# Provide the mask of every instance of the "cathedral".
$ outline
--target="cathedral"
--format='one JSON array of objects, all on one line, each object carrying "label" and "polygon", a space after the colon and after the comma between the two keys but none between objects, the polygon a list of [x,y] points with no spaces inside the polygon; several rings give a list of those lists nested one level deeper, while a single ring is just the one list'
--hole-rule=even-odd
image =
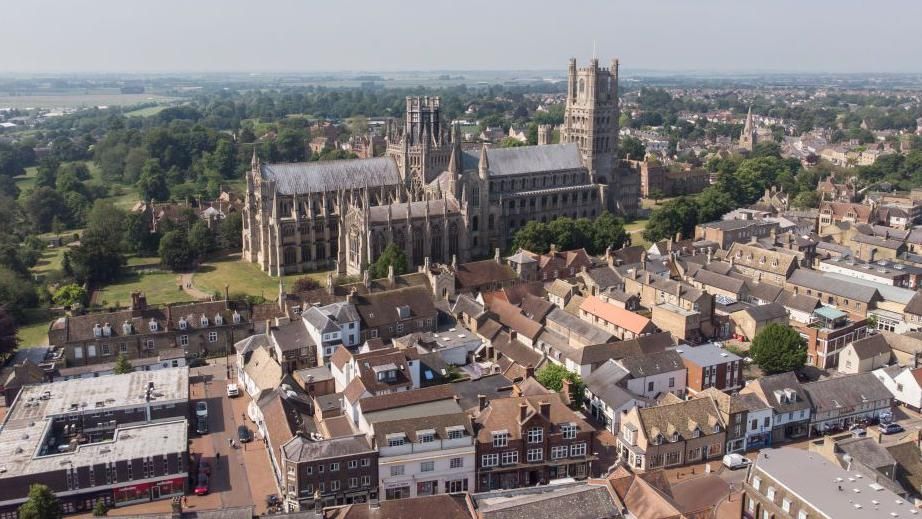
[{"label": "cathedral", "polygon": [[610,68],[600,68],[595,58],[587,68],[578,68],[574,58],[569,63],[565,117],[558,144],[551,144],[552,127],[540,126],[538,145],[512,148],[464,148],[459,129],[443,121],[439,97],[407,97],[405,124],[386,127],[386,151],[383,157],[340,161],[266,164],[255,155],[247,179],[243,225],[243,259],[256,263],[271,276],[331,268],[340,274],[358,275],[392,243],[404,250],[412,269],[427,262],[451,264],[489,256],[510,245],[516,231],[530,221],[549,221],[562,216],[594,218],[604,211],[625,215],[635,214],[639,206],[640,182],[637,171],[617,158],[620,110],[618,99],[618,61],[613,59]]}]

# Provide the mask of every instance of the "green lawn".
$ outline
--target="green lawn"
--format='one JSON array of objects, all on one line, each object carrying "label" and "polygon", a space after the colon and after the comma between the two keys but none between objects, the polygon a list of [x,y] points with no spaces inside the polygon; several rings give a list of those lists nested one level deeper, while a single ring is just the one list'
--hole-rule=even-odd
[{"label": "green lawn", "polygon": [[156,256],[146,257],[133,256],[129,256],[126,261],[127,266],[141,266],[158,267],[160,264],[160,258]]},{"label": "green lawn", "polygon": [[20,190],[20,192],[24,192],[34,186],[36,180],[37,172],[37,166],[27,167],[25,175],[22,175],[14,177],[14,180],[17,186]]},{"label": "green lawn", "polygon": [[61,246],[63,247],[46,248],[37,264],[31,269],[32,273],[39,275],[43,275],[53,271],[60,270],[63,256],[67,249],[67,247]]},{"label": "green lawn", "polygon": [[49,312],[45,309],[26,309],[26,322],[21,325],[18,330],[17,335],[20,341],[20,348],[24,348],[38,346],[47,345],[47,334],[51,319]]},{"label": "green lawn", "polygon": [[97,290],[93,293],[93,303],[113,307],[116,303],[123,307],[131,305],[131,292],[137,291],[144,292],[149,304],[158,304],[191,300],[192,298],[181,290],[178,283],[178,274],[167,272],[155,272],[151,273],[126,273],[121,280]]},{"label": "green lawn", "polygon": [[[268,299],[273,300],[277,298],[278,290],[278,279],[269,276],[261,270],[257,264],[240,261],[240,254],[233,254],[209,261],[201,265],[195,274],[193,280],[194,285],[201,290],[210,293],[223,293],[225,283],[229,284],[229,292],[234,293],[242,292],[250,295],[262,296]],[[324,287],[326,283],[327,272],[315,272],[315,273],[287,275],[282,278],[287,291],[295,280],[304,276],[314,277]]]},{"label": "green lawn", "polygon": [[630,222],[624,225],[625,231],[630,233],[636,231],[641,231],[646,228],[646,226],[649,220],[647,219],[641,219]]},{"label": "green lawn", "polygon": [[168,107],[164,105],[142,108],[125,113],[124,115],[130,117],[146,117],[155,115]]}]

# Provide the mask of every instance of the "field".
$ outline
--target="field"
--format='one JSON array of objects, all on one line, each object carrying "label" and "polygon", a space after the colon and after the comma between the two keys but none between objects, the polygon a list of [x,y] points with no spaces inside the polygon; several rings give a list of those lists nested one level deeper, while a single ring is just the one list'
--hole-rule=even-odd
[{"label": "field", "polygon": [[108,306],[113,306],[117,304],[121,306],[129,306],[131,302],[131,292],[138,291],[145,293],[148,303],[153,304],[159,304],[182,301],[189,301],[193,299],[179,288],[179,275],[171,272],[153,272],[149,273],[126,273],[121,280],[97,290],[93,294],[93,303]]},{"label": "field", "polygon": [[25,323],[20,326],[18,330],[17,335],[20,341],[20,348],[24,348],[45,345],[47,345],[47,333],[51,320],[51,316],[46,309],[27,309]]},{"label": "field", "polygon": [[31,272],[37,275],[44,275],[50,272],[60,270],[63,256],[68,247],[50,247],[45,250],[36,265],[32,267]]},{"label": "field", "polygon": [[[234,293],[242,292],[249,295],[260,296],[273,300],[277,298],[278,290],[278,278],[274,278],[261,271],[257,264],[240,261],[240,254],[231,254],[205,263],[199,267],[193,278],[193,283],[196,288],[208,293],[224,293],[224,283],[229,284],[229,292]],[[300,277],[307,276],[313,277],[324,287],[326,282],[326,271],[307,274],[296,274],[284,276],[283,281],[287,290],[291,287],[294,281]]]},{"label": "field", "polygon": [[14,181],[21,192],[23,192],[34,186],[37,173],[37,167],[34,166],[26,168],[26,174],[14,177]]},{"label": "field", "polygon": [[125,116],[132,117],[146,117],[154,115],[168,107],[165,105],[159,105],[157,106],[142,108],[124,113]]},{"label": "field", "polygon": [[86,108],[100,106],[127,106],[152,102],[168,102],[173,100],[172,98],[148,94],[122,94],[115,92],[97,93],[41,95],[10,96],[6,95],[0,96],[0,107],[7,107],[20,109],[35,108],[61,109],[76,108]]}]

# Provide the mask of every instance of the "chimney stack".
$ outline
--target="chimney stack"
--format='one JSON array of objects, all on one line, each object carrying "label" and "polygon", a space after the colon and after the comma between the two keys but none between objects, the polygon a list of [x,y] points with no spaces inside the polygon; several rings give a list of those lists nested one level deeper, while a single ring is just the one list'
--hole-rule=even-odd
[{"label": "chimney stack", "polygon": [[572,390],[572,381],[568,378],[564,378],[562,381],[562,388],[561,392],[568,402],[572,402],[572,398],[571,394]]},{"label": "chimney stack", "polygon": [[527,416],[528,412],[528,406],[527,402],[524,401],[519,404],[519,422],[523,422]]},{"label": "chimney stack", "polygon": [[487,404],[487,400],[486,395],[480,394],[478,396],[478,407],[480,411],[482,411],[486,408]]},{"label": "chimney stack", "polygon": [[530,363],[525,369],[525,379],[534,378],[535,370],[534,372],[534,368]]},{"label": "chimney stack", "polygon": [[501,264],[500,248],[495,248],[494,259],[497,262],[495,263]]},{"label": "chimney stack", "polygon": [[389,264],[391,265],[388,265],[388,273],[387,275],[389,283],[392,285],[395,283],[395,273],[393,264]]},{"label": "chimney stack", "polygon": [[540,414],[546,418],[550,418],[550,403],[546,401],[541,401],[539,405]]}]

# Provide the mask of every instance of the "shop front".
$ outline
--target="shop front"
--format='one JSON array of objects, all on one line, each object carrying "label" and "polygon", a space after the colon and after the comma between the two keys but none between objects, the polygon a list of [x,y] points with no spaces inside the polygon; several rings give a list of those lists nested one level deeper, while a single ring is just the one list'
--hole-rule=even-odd
[{"label": "shop front", "polygon": [[186,477],[179,477],[159,481],[140,483],[128,486],[120,487],[113,490],[114,502],[115,506],[120,506],[142,502],[151,501],[184,494]]}]

